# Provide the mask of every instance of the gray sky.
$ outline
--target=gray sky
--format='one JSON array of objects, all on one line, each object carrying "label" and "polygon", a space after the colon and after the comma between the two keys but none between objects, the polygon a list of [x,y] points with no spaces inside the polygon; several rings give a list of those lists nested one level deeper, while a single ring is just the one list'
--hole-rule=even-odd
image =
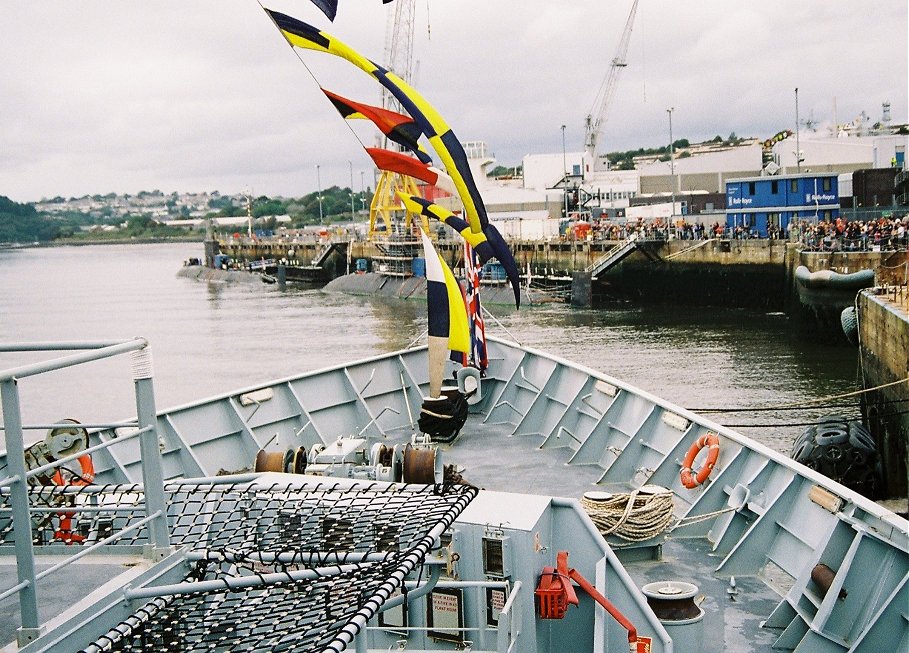
[{"label": "gray sky", "polygon": [[[252,192],[258,195],[301,195],[317,189],[317,169],[322,188],[332,185],[371,185],[372,167],[354,133],[371,146],[372,130],[350,129],[319,91],[310,69],[323,86],[353,99],[379,105],[378,85],[352,66],[315,52],[299,51],[303,65],[254,0],[132,1],[10,1],[0,3],[0,193],[18,201],[138,190]],[[799,115],[820,123],[847,122],[865,111],[874,122],[881,118],[881,102],[890,100],[894,122],[907,122],[907,3],[903,0],[882,0],[873,4],[806,0],[725,1],[721,0],[641,0],[627,57],[601,137],[601,151],[658,146],[669,142],[667,108],[673,106],[673,137],[694,140],[730,135],[768,137],[795,124],[795,87],[799,87]],[[563,123],[568,151],[582,150],[584,122],[614,55],[631,5],[630,0],[521,0],[417,0],[414,34],[415,87],[439,110],[461,140],[484,140],[502,165],[516,165],[526,153],[561,152]],[[386,6],[379,0],[341,0],[334,25],[307,0],[262,1],[266,5],[327,30],[378,63],[385,63]]]}]

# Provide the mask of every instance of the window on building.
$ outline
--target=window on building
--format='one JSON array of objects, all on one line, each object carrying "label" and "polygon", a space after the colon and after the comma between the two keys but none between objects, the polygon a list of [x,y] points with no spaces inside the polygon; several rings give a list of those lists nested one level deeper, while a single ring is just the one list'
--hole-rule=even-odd
[{"label": "window on building", "polygon": [[832,179],[829,177],[823,179],[823,189],[826,193],[827,192],[831,191],[832,187]]},{"label": "window on building", "polygon": [[773,194],[777,194],[778,192],[778,181],[776,180],[772,180],[771,183],[771,193]]},{"label": "window on building", "polygon": [[790,192],[793,193],[797,193],[798,191],[798,181],[797,179],[794,179],[790,180]]},{"label": "window on building", "polygon": [[755,193],[755,182],[749,182],[748,185],[748,191],[749,195],[754,195]]}]

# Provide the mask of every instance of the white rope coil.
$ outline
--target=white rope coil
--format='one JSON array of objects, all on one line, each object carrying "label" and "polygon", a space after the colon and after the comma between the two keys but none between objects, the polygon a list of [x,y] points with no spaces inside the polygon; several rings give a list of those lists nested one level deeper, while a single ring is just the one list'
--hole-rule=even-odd
[{"label": "white rope coil", "polygon": [[131,365],[133,381],[153,378],[152,361],[150,347],[147,346],[142,349],[130,352]]},{"label": "white rope coil", "polygon": [[596,493],[586,493],[581,501],[583,507],[603,536],[614,535],[627,541],[638,542],[653,538],[665,531],[673,520],[673,493],[668,490],[646,494],[636,490],[631,493],[613,494],[600,496]]}]

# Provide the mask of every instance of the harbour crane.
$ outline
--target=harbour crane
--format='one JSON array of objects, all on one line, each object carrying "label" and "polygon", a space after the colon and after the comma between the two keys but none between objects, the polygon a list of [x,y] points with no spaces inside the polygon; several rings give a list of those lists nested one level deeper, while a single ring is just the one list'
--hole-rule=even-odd
[{"label": "harbour crane", "polygon": [[[411,223],[418,219],[429,231],[425,216],[412,214],[402,207],[397,196],[398,192],[422,196],[414,178],[385,170],[378,175],[374,194],[370,206],[368,239],[374,242],[380,235],[387,239],[396,224],[403,221],[403,231],[409,230]],[[417,0],[398,0],[388,11],[385,37],[384,66],[409,84],[412,80],[414,71],[413,45],[415,6]],[[383,86],[381,105],[385,109],[402,112],[399,102]],[[377,137],[377,147],[398,150],[403,149],[385,137]],[[385,233],[378,230],[380,223],[386,226]],[[415,254],[411,249],[401,250],[406,254]]]},{"label": "harbour crane", "polygon": [[[408,83],[412,82],[414,64],[413,59],[413,44],[415,8],[416,0],[399,0],[395,3],[393,11],[389,11],[386,29],[384,60],[384,66]],[[401,109],[388,90],[383,87],[382,94],[382,107],[391,110]]]},{"label": "harbour crane", "polygon": [[603,170],[608,169],[608,161],[603,165],[599,164],[597,157],[597,148],[599,139],[615,89],[620,72],[627,64],[626,58],[634,20],[639,0],[634,0],[629,14],[618,46],[607,73],[594,101],[591,110],[586,119],[585,132],[585,162],[590,170]]}]

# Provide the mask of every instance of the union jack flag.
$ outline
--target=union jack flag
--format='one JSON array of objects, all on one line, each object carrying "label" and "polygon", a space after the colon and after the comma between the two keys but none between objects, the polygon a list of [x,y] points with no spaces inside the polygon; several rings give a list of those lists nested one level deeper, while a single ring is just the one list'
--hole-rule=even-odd
[{"label": "union jack flag", "polygon": [[488,366],[488,361],[485,337],[485,327],[480,304],[480,272],[481,264],[478,256],[469,243],[464,242],[464,252],[466,287],[465,297],[471,338],[471,354],[472,362],[481,372],[486,370]]}]

